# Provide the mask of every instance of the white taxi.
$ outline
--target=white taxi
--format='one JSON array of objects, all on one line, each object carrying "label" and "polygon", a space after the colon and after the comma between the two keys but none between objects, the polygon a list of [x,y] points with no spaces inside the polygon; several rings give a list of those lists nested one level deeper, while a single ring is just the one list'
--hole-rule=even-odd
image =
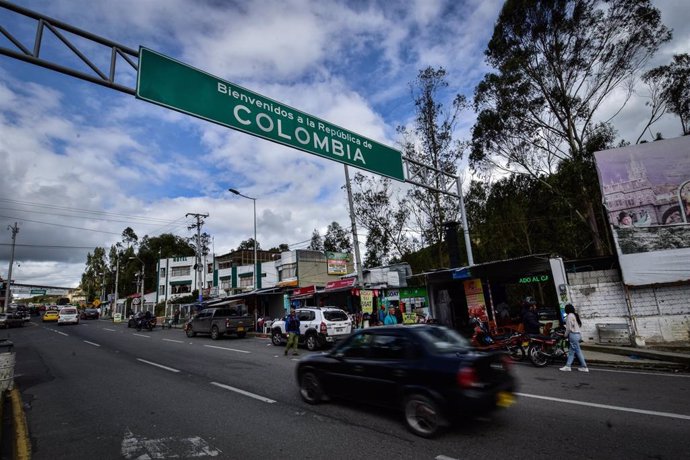
[{"label": "white taxi", "polygon": [[58,322],[58,326],[66,324],[79,324],[79,314],[77,308],[73,307],[63,307],[59,312]]}]

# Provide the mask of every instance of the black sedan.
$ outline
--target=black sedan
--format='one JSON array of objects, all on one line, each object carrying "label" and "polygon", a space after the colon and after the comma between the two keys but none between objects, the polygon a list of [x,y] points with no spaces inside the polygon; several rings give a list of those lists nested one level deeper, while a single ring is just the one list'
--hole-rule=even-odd
[{"label": "black sedan", "polygon": [[358,330],[327,353],[309,355],[300,360],[297,367],[297,376],[301,396],[307,403],[316,404],[332,397],[347,399],[402,410],[408,428],[415,434],[424,437],[432,437],[461,416],[481,415],[500,407],[507,407],[514,402],[515,381],[508,367],[508,359],[504,353],[483,353],[472,349],[467,340],[455,331],[438,325],[421,324],[408,326],[385,326]]},{"label": "black sedan", "polygon": [[80,319],[86,320],[89,319],[99,319],[99,313],[97,309],[86,309],[81,312]]}]

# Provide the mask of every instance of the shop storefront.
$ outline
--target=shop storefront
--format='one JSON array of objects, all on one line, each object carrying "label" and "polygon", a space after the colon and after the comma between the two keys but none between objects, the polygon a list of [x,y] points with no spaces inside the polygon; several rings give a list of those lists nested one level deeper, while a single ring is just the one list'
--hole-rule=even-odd
[{"label": "shop storefront", "polygon": [[483,314],[495,326],[506,326],[519,324],[524,301],[529,296],[537,302],[538,310],[546,314],[560,315],[565,305],[570,299],[562,260],[548,255],[531,256],[423,274],[426,278],[431,317],[438,322],[462,331],[469,331],[469,317]]}]

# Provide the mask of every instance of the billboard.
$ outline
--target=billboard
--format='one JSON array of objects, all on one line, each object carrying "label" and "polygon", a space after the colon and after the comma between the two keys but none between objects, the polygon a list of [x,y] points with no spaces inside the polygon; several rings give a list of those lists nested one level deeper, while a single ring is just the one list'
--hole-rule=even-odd
[{"label": "billboard", "polygon": [[348,272],[348,267],[347,265],[350,260],[350,254],[346,253],[334,252],[326,251],[327,269],[327,275],[346,275]]},{"label": "billboard", "polygon": [[629,146],[595,153],[595,157],[604,204],[608,214],[625,284],[630,285],[649,285],[659,283],[669,283],[690,280],[690,136]]}]

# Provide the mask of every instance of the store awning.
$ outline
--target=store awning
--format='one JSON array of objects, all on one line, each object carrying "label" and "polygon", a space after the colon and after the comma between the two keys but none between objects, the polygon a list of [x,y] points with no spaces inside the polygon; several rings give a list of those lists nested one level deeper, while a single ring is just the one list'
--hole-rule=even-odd
[{"label": "store awning", "polygon": [[270,287],[272,288],[267,288],[246,292],[226,297],[225,299],[240,299],[245,298],[253,296],[272,294],[280,293],[283,289],[279,287]]}]

